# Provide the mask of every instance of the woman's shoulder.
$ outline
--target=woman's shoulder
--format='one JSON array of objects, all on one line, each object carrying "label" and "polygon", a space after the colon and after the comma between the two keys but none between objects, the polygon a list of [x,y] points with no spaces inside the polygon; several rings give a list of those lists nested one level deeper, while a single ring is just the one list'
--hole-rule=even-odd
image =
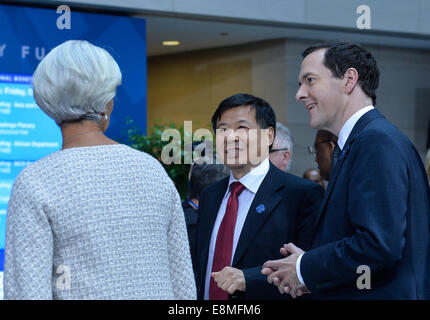
[{"label": "woman's shoulder", "polygon": [[89,163],[93,160],[98,161],[102,160],[107,162],[112,161],[116,161],[119,159],[133,161],[142,161],[158,163],[156,159],[150,155],[124,144],[108,144],[110,145],[105,145],[71,148],[57,151],[35,162],[31,165],[44,166],[53,163],[59,162],[64,163],[70,161],[77,161],[81,158],[83,162]]},{"label": "woman's shoulder", "polygon": [[163,166],[161,164],[156,158],[149,154],[143,151],[138,150],[126,145],[121,144],[119,149],[118,147],[118,157],[121,157],[126,158],[130,161],[134,161],[144,166],[149,166],[153,169],[158,170],[164,170]]},{"label": "woman's shoulder", "polygon": [[167,178],[167,173],[159,161],[155,158],[147,153],[135,149],[129,146],[122,144],[73,148],[57,151],[41,159],[31,163],[21,171],[16,180],[16,184],[26,184],[32,180],[39,181],[39,183],[50,182],[53,178],[56,182],[59,178],[69,179],[75,175],[80,175],[84,172],[101,167],[105,170],[114,170],[119,174],[134,172],[139,175],[151,175],[152,177]]}]

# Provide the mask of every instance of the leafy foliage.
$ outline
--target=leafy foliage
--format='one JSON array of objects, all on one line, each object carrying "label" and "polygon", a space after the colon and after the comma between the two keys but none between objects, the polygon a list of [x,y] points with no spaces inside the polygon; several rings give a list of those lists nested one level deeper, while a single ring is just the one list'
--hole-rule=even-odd
[{"label": "leafy foliage", "polygon": [[[128,138],[127,144],[133,148],[147,153],[151,155],[155,158],[162,164],[170,178],[172,179],[180,195],[182,200],[187,196],[188,174],[190,168],[190,164],[184,164],[184,142],[185,134],[187,135],[187,141],[191,141],[192,137],[188,137],[191,133],[185,132],[183,126],[177,127],[174,123],[166,124],[162,124],[155,122],[153,126],[148,129],[148,134],[146,135],[141,134],[141,130],[133,125],[133,120],[128,119],[126,124],[130,127],[127,132]],[[163,163],[161,156],[163,147],[172,142],[173,138],[171,137],[169,141],[161,141],[162,133],[167,129],[175,129],[179,131],[181,137],[181,141],[175,141],[172,143],[177,143],[178,150],[181,150],[181,158],[179,164],[172,163],[168,164]]]}]

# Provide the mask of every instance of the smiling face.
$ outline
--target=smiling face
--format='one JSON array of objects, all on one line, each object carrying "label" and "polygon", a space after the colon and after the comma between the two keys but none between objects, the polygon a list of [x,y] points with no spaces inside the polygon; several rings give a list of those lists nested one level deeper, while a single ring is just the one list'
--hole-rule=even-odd
[{"label": "smiling face", "polygon": [[315,129],[323,129],[335,132],[341,121],[347,101],[347,96],[345,93],[345,80],[333,77],[332,73],[328,68],[324,66],[324,56],[326,49],[319,49],[306,56],[302,62],[299,77],[299,88],[296,94],[296,100],[303,102],[306,109],[308,110],[310,118],[310,126]]},{"label": "smiling face", "polygon": [[[267,157],[269,153],[269,146],[273,141],[273,128],[269,126],[268,130],[261,129],[256,120],[256,113],[255,109],[249,106],[240,106],[226,110],[221,116],[216,125],[216,143],[217,151],[223,161],[232,171],[236,178],[245,174]],[[257,150],[250,150],[253,148]]]}]

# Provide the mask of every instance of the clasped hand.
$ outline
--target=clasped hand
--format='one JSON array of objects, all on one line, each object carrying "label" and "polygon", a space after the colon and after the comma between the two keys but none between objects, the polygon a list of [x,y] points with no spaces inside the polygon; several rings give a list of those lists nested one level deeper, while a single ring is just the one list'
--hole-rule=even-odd
[{"label": "clasped hand", "polygon": [[305,252],[291,243],[289,243],[284,245],[280,250],[281,254],[287,258],[276,260],[270,260],[264,263],[261,273],[267,276],[267,280],[269,283],[277,286],[280,293],[289,293],[294,298],[310,292],[307,287],[302,284],[299,280],[296,271],[296,265],[298,257]]}]

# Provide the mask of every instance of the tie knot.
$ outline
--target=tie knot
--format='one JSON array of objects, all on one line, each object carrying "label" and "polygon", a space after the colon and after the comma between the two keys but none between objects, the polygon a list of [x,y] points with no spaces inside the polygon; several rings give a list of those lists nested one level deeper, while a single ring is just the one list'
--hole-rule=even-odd
[{"label": "tie knot", "polygon": [[236,195],[240,195],[240,194],[245,188],[246,187],[239,182],[237,181],[235,182],[234,182],[230,185],[230,189],[231,193]]},{"label": "tie knot", "polygon": [[335,162],[337,161],[340,155],[341,151],[339,146],[337,144],[333,152],[332,158],[333,158]]}]

